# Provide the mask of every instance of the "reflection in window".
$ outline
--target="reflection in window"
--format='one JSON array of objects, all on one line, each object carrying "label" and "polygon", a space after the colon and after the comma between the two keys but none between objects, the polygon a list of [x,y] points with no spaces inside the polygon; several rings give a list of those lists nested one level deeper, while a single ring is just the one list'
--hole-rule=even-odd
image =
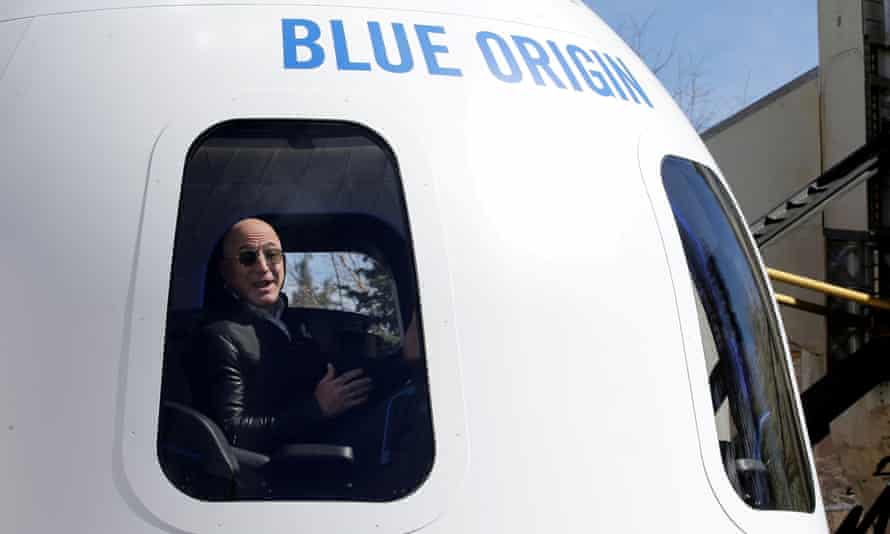
[{"label": "reflection in window", "polygon": [[286,264],[287,277],[284,289],[291,307],[325,309],[352,313],[362,316],[361,329],[366,333],[376,337],[378,350],[388,352],[397,349],[401,343],[402,327],[401,317],[398,312],[396,289],[391,273],[386,265],[365,254],[353,252],[288,252]]},{"label": "reflection in window", "polygon": [[680,158],[666,157],[662,165],[663,182],[683,245],[690,274],[696,290],[696,300],[721,455],[731,484],[743,500],[753,508],[811,512],[814,508],[814,491],[797,416],[789,374],[764,280],[757,274],[752,246],[742,230],[742,222],[731,207],[726,193],[712,172],[705,167]]}]

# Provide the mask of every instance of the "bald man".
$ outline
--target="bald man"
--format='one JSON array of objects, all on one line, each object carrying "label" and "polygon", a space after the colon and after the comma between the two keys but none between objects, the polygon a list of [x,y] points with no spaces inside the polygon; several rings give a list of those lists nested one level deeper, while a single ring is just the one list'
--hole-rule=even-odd
[{"label": "bald man", "polygon": [[209,317],[199,336],[199,344],[204,357],[196,359],[204,368],[193,374],[192,383],[196,384],[196,405],[220,425],[234,446],[267,452],[287,443],[324,441],[332,432],[334,419],[367,402],[373,383],[360,367],[338,375],[334,366],[320,354],[314,343],[300,335],[298,328],[288,324],[286,299],[281,292],[285,278],[284,255],[279,237],[273,227],[260,219],[250,218],[239,221],[231,227],[222,240],[216,268],[225,286],[218,289],[223,297],[216,309],[207,310]]}]

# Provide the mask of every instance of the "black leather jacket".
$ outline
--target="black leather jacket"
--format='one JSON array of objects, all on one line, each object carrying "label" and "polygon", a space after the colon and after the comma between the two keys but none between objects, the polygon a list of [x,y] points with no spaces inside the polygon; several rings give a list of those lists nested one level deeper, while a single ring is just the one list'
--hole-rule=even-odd
[{"label": "black leather jacket", "polygon": [[320,353],[313,341],[301,335],[302,330],[298,324],[289,324],[286,302],[282,296],[283,311],[279,319],[233,297],[227,308],[212,314],[200,330],[190,380],[196,407],[216,421],[222,428],[232,444],[239,447],[267,452],[287,443],[320,441],[329,423],[323,416],[314,395],[315,387],[325,373],[327,361]]}]

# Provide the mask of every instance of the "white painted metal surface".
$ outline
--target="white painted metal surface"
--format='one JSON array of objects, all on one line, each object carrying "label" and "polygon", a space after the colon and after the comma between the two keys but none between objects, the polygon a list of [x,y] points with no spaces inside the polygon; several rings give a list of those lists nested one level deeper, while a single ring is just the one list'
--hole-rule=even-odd
[{"label": "white painted metal surface", "polygon": [[[0,289],[6,300],[0,316],[0,473],[0,532],[287,532],[320,533],[652,531],[727,532],[825,532],[819,492],[814,513],[756,512],[735,495],[721,466],[692,291],[679,242],[658,172],[661,157],[671,153],[717,167],[685,119],[653,76],[602,22],[577,2],[329,2],[324,5],[204,5],[140,7],[136,2],[5,2],[0,21],[0,100],[0,217],[6,230],[0,260]],[[162,475],[155,451],[164,321],[175,218],[186,151],[203,130],[233,118],[335,119],[357,122],[377,131],[394,150],[403,180],[421,290],[437,456],[430,479],[414,494],[393,503],[198,502],[178,492]],[[521,83],[501,82],[480,52],[479,31],[593,49],[623,59],[653,104],[598,95],[577,75],[578,91],[553,61],[567,88],[536,84],[527,71]],[[351,60],[373,62],[366,21],[437,26],[438,68],[460,69],[460,75],[436,74],[412,35],[415,68],[407,73],[338,70],[327,23],[334,18],[345,23]],[[317,69],[282,68],[282,18],[316,21],[326,59]]]}]

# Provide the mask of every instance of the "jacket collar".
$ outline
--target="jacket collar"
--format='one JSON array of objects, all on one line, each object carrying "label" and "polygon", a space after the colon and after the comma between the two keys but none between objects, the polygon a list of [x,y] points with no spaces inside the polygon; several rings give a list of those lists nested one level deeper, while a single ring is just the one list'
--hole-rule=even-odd
[{"label": "jacket collar", "polygon": [[226,315],[230,318],[237,317],[246,322],[256,323],[261,322],[266,322],[270,323],[280,330],[289,340],[293,340],[291,334],[283,318],[288,306],[288,300],[285,294],[280,293],[277,301],[271,310],[258,307],[242,299],[238,294],[231,290],[227,289],[225,293],[227,304],[226,311],[218,310],[217,313],[222,312],[221,315]]}]

